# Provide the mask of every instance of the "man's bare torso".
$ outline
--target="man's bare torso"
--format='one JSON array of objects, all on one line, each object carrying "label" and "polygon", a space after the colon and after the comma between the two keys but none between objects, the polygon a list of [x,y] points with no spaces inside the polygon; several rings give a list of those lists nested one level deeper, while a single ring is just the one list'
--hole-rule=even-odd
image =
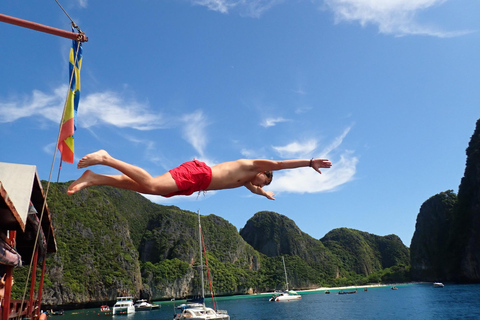
[{"label": "man's bare torso", "polygon": [[212,167],[212,179],[210,184],[207,190],[216,190],[223,189],[236,188],[244,185],[248,182],[252,180],[257,174],[254,164],[252,160],[244,159],[234,161],[221,163]]}]

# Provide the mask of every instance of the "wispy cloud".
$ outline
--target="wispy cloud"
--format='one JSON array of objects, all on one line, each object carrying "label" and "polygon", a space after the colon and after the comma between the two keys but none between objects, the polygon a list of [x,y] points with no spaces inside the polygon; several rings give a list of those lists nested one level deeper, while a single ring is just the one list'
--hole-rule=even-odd
[{"label": "wispy cloud", "polygon": [[211,10],[220,12],[226,14],[234,10],[239,12],[241,15],[258,18],[266,11],[277,4],[283,2],[283,0],[192,0],[193,3],[197,5],[205,6]]},{"label": "wispy cloud", "polygon": [[452,37],[470,33],[467,31],[443,31],[437,28],[421,24],[416,21],[417,14],[432,7],[440,5],[448,0],[390,0],[386,1],[366,0],[324,0],[324,2],[334,13],[336,22],[358,22],[361,26],[372,25],[378,26],[380,33],[400,36],[407,35],[423,35],[439,37]]},{"label": "wispy cloud", "polygon": [[[449,1],[450,0],[310,0],[308,1],[317,5],[320,3],[322,7],[332,11],[335,17],[336,23],[345,22],[358,22],[361,26],[372,25],[377,26],[380,33],[398,36],[411,35],[422,35],[440,37],[453,37],[462,35],[472,32],[468,30],[456,31],[448,31],[442,30],[438,27],[428,25],[417,21],[417,17],[419,13]],[[273,7],[284,2],[283,0],[191,0],[194,4],[204,6],[211,10],[226,14],[239,11],[240,15],[257,18]]]},{"label": "wispy cloud", "polygon": [[123,100],[119,94],[114,92],[103,92],[99,93],[94,93],[82,98],[81,105],[79,112],[80,125],[86,128],[100,124],[107,124],[122,128],[131,128],[139,130],[150,130],[170,127],[162,117],[162,116],[150,111],[147,105],[134,101],[129,101]]},{"label": "wispy cloud", "polygon": [[265,127],[265,128],[274,126],[278,123],[289,121],[290,120],[285,119],[281,117],[277,117],[279,118],[267,118],[263,120],[260,124],[261,126]]},{"label": "wispy cloud", "polygon": [[14,122],[20,119],[30,117],[42,117],[55,122],[60,121],[63,104],[62,100],[64,100],[66,95],[66,86],[64,91],[57,89],[51,94],[46,94],[37,90],[33,90],[30,96],[18,97],[14,97],[6,100],[0,99],[0,123]]},{"label": "wispy cloud", "polygon": [[284,146],[273,146],[273,149],[283,158],[290,158],[305,157],[311,154],[317,147],[317,141],[313,139],[301,143],[297,141],[288,144],[288,145]]},{"label": "wispy cloud", "polygon": [[[122,128],[131,128],[139,130],[150,130],[168,127],[167,122],[159,115],[150,111],[147,105],[134,101],[127,101],[123,99],[120,94],[113,92],[101,92],[88,95],[82,96],[78,112],[78,126],[85,128],[106,124]],[[4,100],[0,98],[0,123],[13,122],[23,118],[34,117],[44,118],[57,123],[60,121],[67,91],[67,86],[63,85],[53,90],[51,93],[45,93],[37,90],[33,90],[30,96],[9,98]]]},{"label": "wispy cloud", "polygon": [[324,148],[320,154],[320,157],[328,157],[329,155],[332,151],[337,149],[342,143],[344,139],[348,134],[350,131],[352,127],[353,126],[350,126],[346,128],[341,135],[337,137],[328,145]]},{"label": "wispy cloud", "polygon": [[[329,158],[332,162],[332,168],[322,170],[322,174],[318,174],[310,168],[302,168],[275,172],[272,184],[266,188],[276,193],[282,192],[301,193],[314,193],[332,191],[336,189],[340,186],[354,179],[358,159],[351,150],[344,150],[340,149],[342,142],[350,130],[350,127],[338,137],[333,140],[317,157],[325,157],[325,155],[330,154]],[[313,144],[308,143],[303,146],[308,146],[313,147]],[[307,147],[302,150],[307,152]],[[292,151],[296,148],[290,148]]]},{"label": "wispy cloud", "polygon": [[200,157],[204,157],[204,153],[205,147],[207,143],[207,138],[205,130],[209,123],[207,118],[202,111],[196,111],[196,112],[182,116],[182,120],[185,125],[183,129],[183,136],[195,149],[199,153]]}]

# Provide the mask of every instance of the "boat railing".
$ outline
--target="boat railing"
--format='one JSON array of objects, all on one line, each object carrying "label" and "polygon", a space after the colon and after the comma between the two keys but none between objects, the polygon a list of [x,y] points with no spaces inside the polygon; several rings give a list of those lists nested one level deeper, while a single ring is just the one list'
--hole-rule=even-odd
[{"label": "boat railing", "polygon": [[[23,301],[23,307],[22,304],[22,300],[18,299],[11,299],[10,302],[10,313],[8,318],[10,319],[15,318],[21,318],[27,316],[29,313],[29,300]],[[34,301],[34,306],[36,306],[36,301]],[[1,314],[0,317],[1,319]]]}]

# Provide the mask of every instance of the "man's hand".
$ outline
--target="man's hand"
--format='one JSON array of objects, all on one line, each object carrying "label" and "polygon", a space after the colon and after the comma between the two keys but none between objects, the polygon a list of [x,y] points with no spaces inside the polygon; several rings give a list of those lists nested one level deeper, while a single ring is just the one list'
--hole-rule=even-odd
[{"label": "man's hand", "polygon": [[311,162],[310,166],[316,171],[321,174],[320,168],[329,168],[332,166],[331,162],[327,159],[312,159]]},{"label": "man's hand", "polygon": [[265,197],[266,197],[271,200],[275,200],[274,196],[276,195],[272,192],[270,191],[265,191]]}]

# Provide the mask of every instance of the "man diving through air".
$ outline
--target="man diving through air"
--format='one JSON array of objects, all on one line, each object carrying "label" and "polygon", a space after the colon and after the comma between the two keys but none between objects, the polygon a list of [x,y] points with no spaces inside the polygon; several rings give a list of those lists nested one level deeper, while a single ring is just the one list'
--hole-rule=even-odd
[{"label": "man diving through air", "polygon": [[263,190],[263,186],[269,185],[273,177],[272,171],[305,167],[311,167],[320,174],[320,168],[330,168],[332,164],[328,159],[292,160],[241,159],[234,161],[221,163],[211,167],[200,161],[195,160],[184,163],[178,167],[168,171],[161,176],[153,177],[143,169],[114,158],[103,149],[83,157],[78,163],[77,168],[84,168],[95,165],[106,165],[124,173],[120,175],[109,175],[97,174],[89,170],[85,171],[82,176],[71,184],[66,192],[71,195],[87,187],[98,185],[104,185],[136,191],[140,193],[158,195],[166,197],[177,195],[189,195],[197,191],[203,191],[229,189],[244,186],[253,193],[264,196],[269,199],[275,200],[273,192]]}]

